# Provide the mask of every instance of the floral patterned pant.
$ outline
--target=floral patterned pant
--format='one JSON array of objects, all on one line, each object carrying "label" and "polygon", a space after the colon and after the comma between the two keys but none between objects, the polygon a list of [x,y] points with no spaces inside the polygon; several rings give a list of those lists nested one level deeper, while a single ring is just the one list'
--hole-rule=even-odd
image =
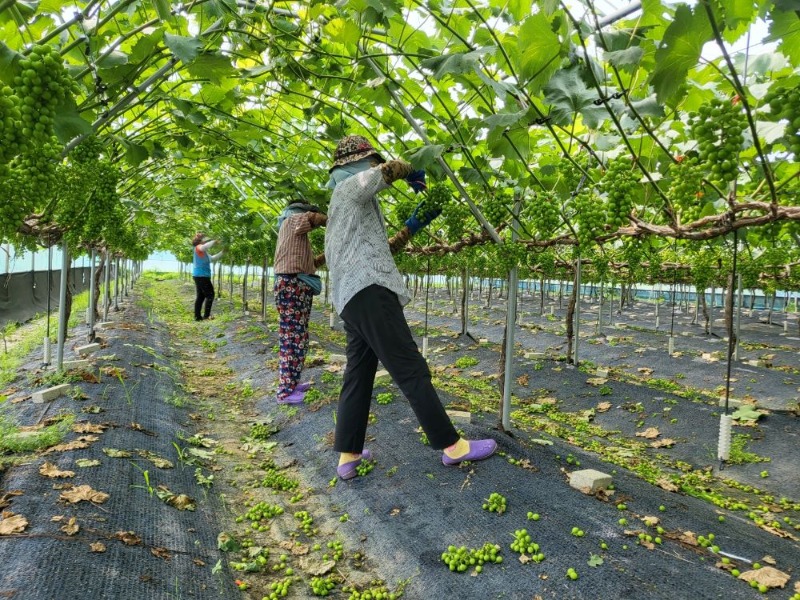
[{"label": "floral patterned pant", "polygon": [[274,291],[276,305],[279,315],[279,384],[277,398],[283,399],[294,391],[302,373],[308,344],[308,325],[313,297],[311,288],[295,276],[276,274]]}]

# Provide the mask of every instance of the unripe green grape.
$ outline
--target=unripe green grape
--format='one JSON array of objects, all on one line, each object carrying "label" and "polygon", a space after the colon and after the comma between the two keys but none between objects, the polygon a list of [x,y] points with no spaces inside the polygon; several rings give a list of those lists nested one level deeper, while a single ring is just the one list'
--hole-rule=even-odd
[{"label": "unripe green grape", "polygon": [[535,230],[540,234],[540,239],[546,239],[551,237],[561,224],[561,217],[558,197],[551,193],[541,193],[533,195],[525,205],[521,213],[523,220],[530,222]]},{"label": "unripe green grape", "polygon": [[732,182],[738,177],[738,154],[744,141],[743,132],[748,122],[737,97],[731,100],[718,98],[714,98],[700,107],[698,114],[692,116],[690,122],[692,136],[696,140],[700,161],[710,166],[712,179],[724,183]]},{"label": "unripe green grape", "polygon": [[615,227],[629,226],[629,218],[633,208],[634,192],[638,184],[638,179],[634,164],[627,158],[619,158],[609,162],[608,166],[599,186],[601,191],[606,194],[608,209],[607,213],[608,223]]}]

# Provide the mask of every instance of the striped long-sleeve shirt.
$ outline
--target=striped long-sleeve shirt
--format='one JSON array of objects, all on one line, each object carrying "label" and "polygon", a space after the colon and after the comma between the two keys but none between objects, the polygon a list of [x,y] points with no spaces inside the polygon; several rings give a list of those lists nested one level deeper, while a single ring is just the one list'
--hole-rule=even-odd
[{"label": "striped long-sleeve shirt", "polygon": [[295,274],[302,273],[311,275],[315,273],[314,258],[311,245],[307,234],[314,228],[325,224],[327,216],[321,213],[304,212],[299,214],[290,215],[282,223],[279,231],[274,262],[275,274]]},{"label": "striped long-sleeve shirt", "polygon": [[352,176],[338,184],[334,190],[330,202],[325,240],[325,255],[331,279],[332,302],[339,313],[358,292],[373,284],[380,285],[396,293],[402,305],[408,303],[410,297],[404,281],[395,263],[391,253],[383,216],[375,194],[389,187],[393,181],[407,177],[411,171],[411,166],[406,162],[393,160]]}]

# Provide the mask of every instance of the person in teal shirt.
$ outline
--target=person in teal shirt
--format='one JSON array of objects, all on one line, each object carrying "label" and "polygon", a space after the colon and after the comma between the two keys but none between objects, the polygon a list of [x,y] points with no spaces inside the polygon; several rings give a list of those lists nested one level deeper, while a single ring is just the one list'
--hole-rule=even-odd
[{"label": "person in teal shirt", "polygon": [[217,260],[224,254],[224,250],[214,255],[209,254],[208,250],[218,242],[214,240],[206,240],[203,233],[196,233],[193,239],[193,269],[192,274],[196,289],[196,298],[194,308],[194,319],[198,321],[211,318],[211,309],[215,294],[212,280],[211,263]]}]

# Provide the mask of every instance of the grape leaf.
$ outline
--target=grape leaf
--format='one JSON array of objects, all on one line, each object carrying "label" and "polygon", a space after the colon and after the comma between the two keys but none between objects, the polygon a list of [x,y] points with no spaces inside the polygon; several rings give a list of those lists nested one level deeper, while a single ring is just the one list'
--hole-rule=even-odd
[{"label": "grape leaf", "polygon": [[572,121],[574,114],[580,112],[583,116],[586,124],[595,128],[608,114],[605,107],[592,104],[597,98],[597,91],[588,89],[581,78],[577,68],[569,68],[557,72],[550,80],[545,88],[545,97],[547,101],[553,108],[549,115],[556,124],[567,125]]},{"label": "grape leaf", "polygon": [[770,27],[770,34],[764,41],[779,41],[778,50],[788,58],[796,65],[800,63],[800,28],[798,24],[800,21],[794,12],[787,12],[775,10],[770,13],[772,20]]},{"label": "grape leaf", "polygon": [[16,74],[14,64],[22,56],[11,49],[0,41],[0,80],[9,83],[13,80],[14,75]]},{"label": "grape leaf", "polygon": [[619,67],[635,66],[639,64],[644,54],[644,49],[639,46],[634,46],[623,50],[604,52],[604,59],[614,66]]},{"label": "grape leaf", "polygon": [[166,33],[164,35],[164,41],[166,45],[175,56],[183,62],[187,64],[191,63],[197,56],[203,45],[201,41],[195,38],[173,35]]},{"label": "grape leaf", "polygon": [[170,7],[169,0],[152,0],[154,6],[159,17],[163,21],[169,21],[172,19],[172,15],[170,11]]},{"label": "grape leaf", "polygon": [[538,13],[527,18],[520,27],[518,33],[518,55],[517,59],[520,75],[526,79],[538,79],[546,81],[548,76],[558,68],[558,60],[553,60],[560,55],[562,43],[558,36],[553,30],[550,19],[542,13]]},{"label": "grape leaf", "polygon": [[680,90],[686,80],[689,70],[697,65],[703,47],[706,41],[712,38],[712,32],[707,16],[699,5],[694,12],[687,5],[678,5],[673,22],[669,25],[655,56],[655,68],[652,73],[650,80],[656,92],[659,102],[666,103],[677,100]]},{"label": "grape leaf", "polygon": [[409,155],[408,159],[415,169],[423,169],[429,165],[442,155],[445,149],[445,145],[426,145]]},{"label": "grape leaf", "polygon": [[733,420],[748,420],[757,421],[764,414],[757,410],[752,406],[752,405],[747,404],[740,406],[732,415]]},{"label": "grape leaf", "polygon": [[590,558],[587,562],[587,564],[591,567],[596,567],[601,565],[605,562],[604,561],[602,557],[596,554],[591,554]]},{"label": "grape leaf", "polygon": [[481,57],[495,50],[494,47],[488,46],[465,53],[453,53],[426,59],[421,62],[421,66],[433,72],[432,79],[440,79],[449,74],[465,74],[475,70]]},{"label": "grape leaf", "polygon": [[506,113],[500,113],[484,118],[483,125],[489,128],[490,131],[498,127],[505,128],[515,125],[527,114],[527,111],[518,111],[520,112]]}]

